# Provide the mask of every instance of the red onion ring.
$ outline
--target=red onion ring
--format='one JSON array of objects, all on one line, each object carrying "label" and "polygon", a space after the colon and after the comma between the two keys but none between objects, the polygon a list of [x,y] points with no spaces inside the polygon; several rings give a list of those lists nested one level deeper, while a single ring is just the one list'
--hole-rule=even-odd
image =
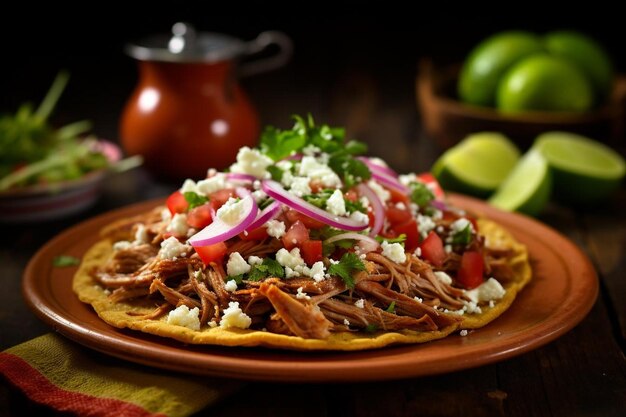
[{"label": "red onion ring", "polygon": [[258,179],[258,178],[252,175],[240,173],[226,173],[226,179],[232,181],[254,182],[254,181]]},{"label": "red onion ring", "polygon": [[406,195],[408,195],[410,191],[409,188],[400,183],[398,179],[388,175],[380,172],[372,171],[372,177],[381,184],[400,192]]},{"label": "red onion ring", "polygon": [[388,167],[373,162],[370,158],[366,157],[355,157],[359,160],[365,164],[371,171],[375,171],[396,178],[398,177],[398,174],[392,169]]},{"label": "red onion ring", "polygon": [[361,253],[366,253],[371,252],[377,250],[380,245],[376,240],[369,236],[353,232],[343,233],[326,239],[323,243],[332,243],[341,240],[355,240],[359,241],[359,248],[362,249]]},{"label": "red onion ring", "polygon": [[376,194],[371,188],[364,184],[360,184],[356,187],[360,193],[367,198],[372,206],[374,218],[374,223],[370,231],[369,236],[374,237],[378,235],[383,226],[384,222],[385,210],[383,204]]},{"label": "red onion ring", "polygon": [[290,193],[286,190],[277,182],[270,180],[263,180],[262,185],[262,189],[269,196],[303,214],[333,227],[344,230],[359,231],[367,228],[367,224],[361,223],[349,218],[335,216],[323,210]]},{"label": "red onion ring", "polygon": [[246,232],[251,231],[257,228],[262,226],[269,221],[277,217],[281,212],[281,204],[277,201],[275,201],[261,211],[253,222],[247,227]]},{"label": "red onion ring", "polygon": [[206,246],[225,241],[237,235],[247,228],[256,218],[258,211],[258,207],[255,200],[250,194],[241,199],[244,206],[244,214],[239,222],[234,225],[229,225],[222,221],[215,215],[214,221],[199,232],[194,235],[189,239],[189,243],[195,247]]}]

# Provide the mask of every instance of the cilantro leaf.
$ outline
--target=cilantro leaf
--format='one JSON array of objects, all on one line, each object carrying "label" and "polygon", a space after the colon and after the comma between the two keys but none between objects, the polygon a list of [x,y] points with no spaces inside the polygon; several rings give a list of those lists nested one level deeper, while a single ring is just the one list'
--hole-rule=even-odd
[{"label": "cilantro leaf", "polygon": [[452,244],[465,246],[469,244],[471,241],[472,234],[472,230],[471,223],[468,223],[463,229],[456,232],[452,237]]},{"label": "cilantro leaf", "polygon": [[373,323],[369,323],[364,329],[365,332],[369,333],[373,333],[379,330],[379,326]]},{"label": "cilantro leaf", "polygon": [[231,280],[233,280],[235,281],[237,285],[239,285],[243,283],[243,274],[239,274],[239,275],[232,276],[228,276],[224,279],[226,283],[227,282]]},{"label": "cilantro leaf", "polygon": [[420,207],[423,207],[429,204],[435,198],[432,192],[424,183],[418,182],[410,182],[411,196],[411,200]]},{"label": "cilantro leaf", "polygon": [[328,164],[331,168],[342,180],[345,188],[348,189],[363,181],[371,179],[371,173],[368,167],[362,162],[344,151],[340,151],[332,154]]},{"label": "cilantro leaf", "polygon": [[306,132],[301,132],[294,130],[280,130],[269,125],[262,133],[260,141],[260,148],[262,153],[263,153],[275,161],[282,159],[299,150],[305,146],[307,141]]},{"label": "cilantro leaf", "polygon": [[53,266],[58,267],[63,267],[79,265],[80,263],[80,259],[73,256],[65,255],[61,255],[53,258]]},{"label": "cilantro leaf", "polygon": [[267,170],[270,174],[273,180],[280,182],[281,181],[284,174],[283,170],[274,165],[267,166]]},{"label": "cilantro leaf", "polygon": [[185,199],[189,205],[188,208],[190,210],[194,208],[202,205],[208,202],[208,198],[191,191],[183,193]]},{"label": "cilantro leaf", "polygon": [[348,288],[354,289],[355,285],[354,279],[351,274],[355,271],[360,271],[365,270],[365,265],[359,257],[354,252],[348,252],[344,254],[339,262],[335,264],[331,264],[327,271],[331,275],[340,276]]},{"label": "cilantro leaf", "polygon": [[389,305],[385,311],[389,313],[394,313],[395,315],[395,306],[396,302],[394,301],[392,301],[390,305]]},{"label": "cilantro leaf", "polygon": [[367,152],[368,148],[367,144],[364,143],[359,141],[351,140],[350,141],[346,143],[344,148],[347,153],[353,155],[359,155],[364,154]]},{"label": "cilantro leaf", "polygon": [[257,265],[253,266],[248,275],[248,280],[253,281],[259,281],[267,277],[273,277],[284,278],[285,275],[283,267],[277,261],[270,258],[265,258],[262,263]]}]

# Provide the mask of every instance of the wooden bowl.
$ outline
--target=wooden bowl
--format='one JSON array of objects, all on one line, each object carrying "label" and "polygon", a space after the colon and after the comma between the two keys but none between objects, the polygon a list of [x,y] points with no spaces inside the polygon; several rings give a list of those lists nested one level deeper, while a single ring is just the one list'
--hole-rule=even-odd
[{"label": "wooden bowl", "polygon": [[449,148],[471,133],[483,131],[494,131],[503,133],[524,149],[528,148],[539,134],[548,131],[557,130],[578,133],[611,145],[621,145],[624,135],[626,92],[626,78],[620,77],[616,80],[613,92],[608,104],[600,108],[583,113],[563,112],[544,112],[536,111],[513,114],[503,114],[495,109],[464,104],[457,99],[456,91],[457,77],[460,66],[436,68],[429,59],[420,63],[416,86],[418,106],[421,112],[422,121],[426,134],[433,138],[442,148]]}]

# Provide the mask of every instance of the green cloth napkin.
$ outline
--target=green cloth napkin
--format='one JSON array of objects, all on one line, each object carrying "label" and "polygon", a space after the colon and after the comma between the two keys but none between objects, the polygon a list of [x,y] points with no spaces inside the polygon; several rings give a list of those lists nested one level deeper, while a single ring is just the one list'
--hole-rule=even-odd
[{"label": "green cloth napkin", "polygon": [[59,411],[100,417],[141,416],[158,416],[181,417],[188,416],[222,399],[241,387],[243,383],[224,379],[180,374],[130,363],[95,352],[74,343],[56,334],[46,334],[0,353],[0,373],[33,401]]}]

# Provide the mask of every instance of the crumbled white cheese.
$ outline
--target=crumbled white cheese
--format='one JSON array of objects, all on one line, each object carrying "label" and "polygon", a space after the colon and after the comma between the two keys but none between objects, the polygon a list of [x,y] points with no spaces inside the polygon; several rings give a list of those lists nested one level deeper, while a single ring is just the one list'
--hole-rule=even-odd
[{"label": "crumbled white cheese", "polygon": [[328,212],[334,215],[339,216],[343,216],[346,214],[346,210],[345,201],[342,193],[340,189],[336,189],[333,193],[328,199],[326,203],[326,208]]},{"label": "crumbled white cheese", "polygon": [[296,278],[301,276],[302,274],[298,271],[295,270],[290,267],[286,266],[285,269],[285,276],[287,279],[292,278]]},{"label": "crumbled white cheese", "polygon": [[252,192],[252,195],[256,202],[259,203],[267,198],[267,194],[262,190],[257,190]]},{"label": "crumbled white cheese", "polygon": [[311,298],[307,293],[303,291],[303,287],[299,287],[297,290],[296,298],[299,299],[310,300]]},{"label": "crumbled white cheese", "polygon": [[226,188],[225,174],[218,174],[209,178],[201,180],[197,182],[196,187],[199,193],[207,196],[225,188]]},{"label": "crumbled white cheese", "polygon": [[412,182],[416,182],[418,181],[417,177],[415,173],[408,173],[410,174],[403,175],[399,175],[398,180],[399,178],[400,183],[408,187]]},{"label": "crumbled white cheese", "polygon": [[319,282],[325,279],[325,271],[326,273],[325,267],[322,261],[315,262],[309,269],[306,265],[302,267],[303,274],[312,278],[317,282]]},{"label": "crumbled white cheese", "polygon": [[482,309],[478,306],[476,302],[472,301],[467,301],[469,302],[464,302],[464,305],[463,310],[468,313],[471,314],[480,314],[482,313]]},{"label": "crumbled white cheese", "polygon": [[468,330],[464,329],[462,330],[461,330],[459,334],[460,334],[460,336],[464,337],[468,335]]},{"label": "crumbled white cheese", "polygon": [[290,170],[285,170],[282,175],[280,179],[280,181],[284,186],[289,187],[291,186],[293,182],[295,177],[294,176]]},{"label": "crumbled white cheese", "polygon": [[295,195],[299,197],[306,195],[311,193],[311,189],[309,184],[310,180],[305,177],[293,177],[290,187],[290,192]]},{"label": "crumbled white cheese", "polygon": [[253,266],[262,264],[263,260],[263,258],[256,256],[253,255],[248,257],[248,263],[251,267]]},{"label": "crumbled white cheese", "polygon": [[459,232],[463,230],[469,225],[471,231],[472,230],[473,232],[473,227],[471,222],[466,218],[462,217],[453,222],[450,226],[451,232],[454,233]]},{"label": "crumbled white cheese", "polygon": [[321,149],[313,145],[306,145],[302,150],[302,152],[304,155],[311,156],[315,155],[317,153],[321,152]]},{"label": "crumbled white cheese", "polygon": [[166,231],[173,234],[177,236],[186,236],[188,231],[189,227],[187,223],[187,215],[183,213],[176,213],[172,218],[166,228]]},{"label": "crumbled white cheese", "polygon": [[229,256],[227,263],[227,274],[230,276],[235,276],[240,275],[246,273],[250,271],[251,267],[242,257],[239,252],[232,252]]},{"label": "crumbled white cheese", "polygon": [[274,162],[266,156],[261,154],[258,149],[250,149],[248,146],[239,149],[237,156],[237,162],[230,167],[230,171],[234,173],[240,173],[252,175],[262,179],[268,177],[267,167]]},{"label": "crumbled white cheese", "polygon": [[281,266],[288,267],[294,270],[299,266],[306,266],[304,261],[300,254],[300,249],[296,247],[289,251],[286,250],[288,249],[282,248],[276,253],[276,260]]},{"label": "crumbled white cheese", "polygon": [[305,176],[311,181],[318,181],[325,187],[341,187],[341,181],[337,174],[327,165],[319,161],[314,156],[304,156],[300,162],[298,173],[301,176]]},{"label": "crumbled white cheese", "polygon": [[283,171],[290,171],[293,165],[293,163],[291,160],[285,159],[286,160],[282,160],[276,163],[275,166]]},{"label": "crumbled white cheese", "polygon": [[220,220],[229,225],[233,225],[241,221],[244,214],[244,199],[238,201],[237,199],[231,197],[229,200],[218,209],[216,215]]},{"label": "crumbled white cheese", "polygon": [[238,302],[229,302],[229,307],[223,311],[222,319],[220,321],[219,325],[223,328],[236,328],[247,329],[251,325],[252,321],[250,317],[242,311],[240,307]]},{"label": "crumbled white cheese", "polygon": [[183,183],[183,184],[179,190],[182,194],[186,193],[187,192],[191,192],[198,193],[196,182],[191,179],[186,179]]},{"label": "crumbled white cheese", "polygon": [[450,244],[446,244],[444,247],[444,251],[447,253],[451,253],[452,251],[452,246]]},{"label": "crumbled white cheese", "polygon": [[414,252],[414,253],[417,257],[421,257],[422,253],[422,251],[420,247],[417,247]]},{"label": "crumbled white cheese", "polygon": [[165,222],[169,222],[171,219],[171,213],[168,208],[164,208],[161,212],[161,220]]},{"label": "crumbled white cheese", "polygon": [[403,246],[399,243],[390,243],[384,240],[381,245],[382,249],[382,255],[386,257],[392,261],[401,264],[406,261],[406,254]]},{"label": "crumbled white cheese", "polygon": [[370,180],[367,185],[373,190],[378,197],[383,203],[389,200],[391,196],[390,192],[383,187],[374,180]]},{"label": "crumbled white cheese", "polygon": [[350,326],[350,321],[348,319],[344,318],[343,323],[346,326]]},{"label": "crumbled white cheese", "polygon": [[369,223],[369,217],[365,214],[359,211],[355,211],[350,214],[349,218],[359,223],[365,224]]},{"label": "crumbled white cheese", "polygon": [[149,243],[149,241],[147,229],[144,224],[139,224],[138,223],[137,228],[135,232],[135,239],[134,243],[137,244]]},{"label": "crumbled white cheese", "polygon": [[418,228],[422,239],[426,238],[430,231],[436,228],[436,224],[431,217],[418,214],[417,217]]},{"label": "crumbled white cheese", "polygon": [[266,228],[268,235],[274,237],[278,239],[285,235],[286,229],[285,223],[279,220],[271,220],[266,223]]},{"label": "crumbled white cheese", "polygon": [[197,331],[200,330],[199,309],[198,307],[195,307],[190,310],[186,305],[181,305],[168,313],[167,322],[169,324],[181,326]]},{"label": "crumbled white cheese", "polygon": [[237,284],[235,280],[233,278],[232,280],[228,280],[224,285],[224,289],[229,292],[233,292],[237,290]]},{"label": "crumbled white cheese", "polygon": [[364,304],[365,300],[364,299],[360,299],[358,300],[353,304],[358,308],[364,308]]},{"label": "crumbled white cheese", "polygon": [[479,286],[471,290],[464,292],[472,301],[476,303],[487,302],[494,300],[499,300],[505,295],[506,291],[502,286],[495,278],[490,278]]},{"label": "crumbled white cheese", "polygon": [[158,255],[161,259],[169,259],[173,260],[179,257],[185,257],[192,250],[191,246],[184,244],[180,243],[176,237],[170,236],[169,238],[161,242],[161,248]]},{"label": "crumbled white cheese", "polygon": [[415,295],[414,300],[420,303],[424,302],[423,301],[423,299],[417,296],[416,297]]},{"label": "crumbled white cheese", "polygon": [[405,210],[407,209],[406,205],[402,202],[397,202],[399,203],[396,203],[395,207],[400,210]]},{"label": "crumbled white cheese", "polygon": [[452,279],[446,272],[442,271],[435,271],[434,274],[436,278],[438,278],[439,281],[444,284],[451,285],[452,283]]}]

